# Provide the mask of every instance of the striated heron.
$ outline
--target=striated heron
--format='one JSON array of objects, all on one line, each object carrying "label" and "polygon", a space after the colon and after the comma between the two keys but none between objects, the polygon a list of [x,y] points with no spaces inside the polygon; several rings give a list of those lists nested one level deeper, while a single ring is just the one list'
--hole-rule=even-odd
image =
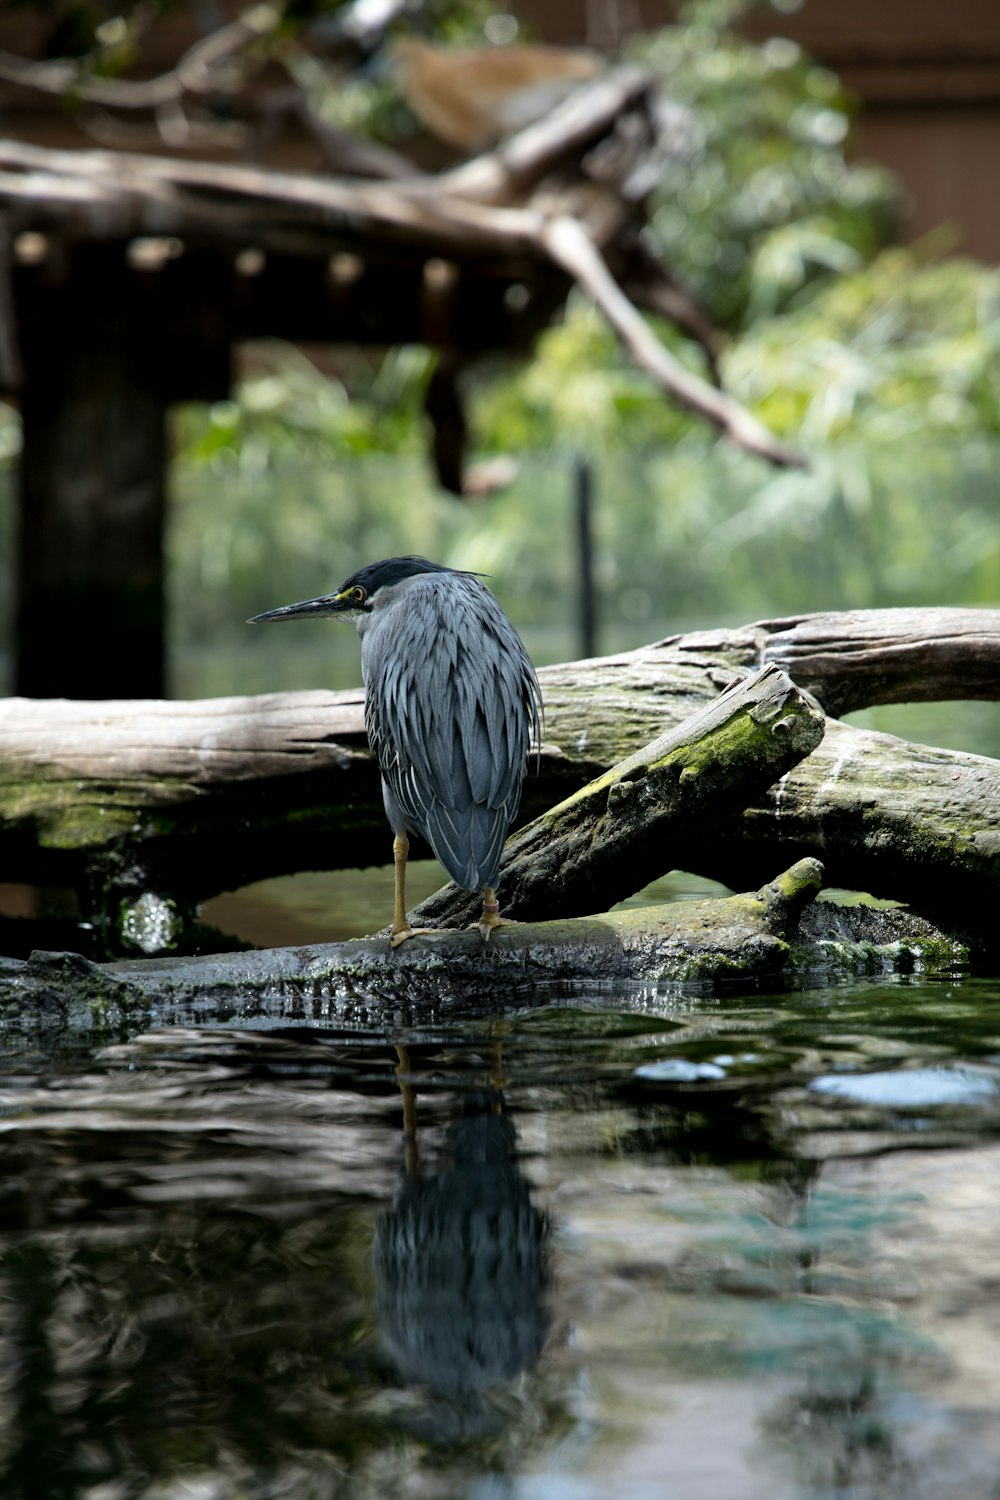
[{"label": "striated heron", "polygon": [[370,564],[349,577],[337,592],[258,614],[249,623],[313,616],[346,615],[354,619],[361,641],[366,730],[381,771],[384,806],[394,834],[395,891],[391,941],[393,947],[424,929],[410,928],[405,909],[405,869],[410,833],[421,834],[452,879],[462,888],[483,893],[482,915],[477,925],[485,940],[501,921],[495,888],[503,844],[518,808],[530,749],[541,742],[541,697],[535,672],[518,634],[479,577],[409,555]]}]

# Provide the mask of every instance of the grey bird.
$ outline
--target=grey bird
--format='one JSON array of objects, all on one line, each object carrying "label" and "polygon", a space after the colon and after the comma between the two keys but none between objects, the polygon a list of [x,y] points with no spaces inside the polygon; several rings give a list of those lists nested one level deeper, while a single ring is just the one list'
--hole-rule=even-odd
[{"label": "grey bird", "polygon": [[391,946],[428,929],[411,929],[405,909],[405,869],[411,832],[423,837],[452,879],[462,888],[483,893],[482,915],[477,925],[485,942],[501,921],[495,889],[504,840],[517,812],[530,751],[541,744],[541,697],[536,674],[521,640],[499,604],[475,574],[454,570],[412,555],[369,564],[348,578],[336,592],[255,615],[249,623],[313,616],[350,616],[360,635],[366,730],[381,771],[384,807],[394,834],[395,891]]}]

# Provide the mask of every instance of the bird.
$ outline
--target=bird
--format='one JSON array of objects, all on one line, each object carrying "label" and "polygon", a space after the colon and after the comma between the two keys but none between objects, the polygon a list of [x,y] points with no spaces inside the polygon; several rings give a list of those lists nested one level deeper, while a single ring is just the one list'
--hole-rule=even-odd
[{"label": "bird", "polygon": [[580,84],[594,78],[604,65],[602,59],[592,52],[543,44],[457,48],[437,46],[415,37],[399,37],[390,44],[389,52],[401,92],[419,121],[441,139],[467,152],[479,152],[493,145],[504,136],[542,118]]},{"label": "bird", "polygon": [[392,947],[431,929],[410,927],[405,908],[405,873],[410,833],[421,836],[458,886],[484,896],[478,927],[485,943],[504,920],[499,915],[496,885],[503,845],[518,808],[530,753],[541,749],[542,703],[537,675],[522,641],[497,600],[477,575],[407,554],[372,563],[352,574],[334,593],[265,611],[248,621],[253,624],[301,617],[344,616],[352,619],[360,636],[367,736],[380,768],[385,812],[393,832],[394,902],[390,941]]}]

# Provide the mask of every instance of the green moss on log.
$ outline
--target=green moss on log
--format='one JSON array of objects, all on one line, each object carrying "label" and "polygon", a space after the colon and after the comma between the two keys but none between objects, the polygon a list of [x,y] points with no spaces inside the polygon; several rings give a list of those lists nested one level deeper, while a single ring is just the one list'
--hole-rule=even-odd
[{"label": "green moss on log", "polygon": [[22,762],[15,768],[0,761],[0,829],[8,834],[19,829],[28,830],[39,847],[55,850],[96,851],[116,842],[169,837],[176,827],[176,821],[154,807],[194,796],[193,789],[166,782],[105,783],[68,777],[41,763],[28,774]]}]

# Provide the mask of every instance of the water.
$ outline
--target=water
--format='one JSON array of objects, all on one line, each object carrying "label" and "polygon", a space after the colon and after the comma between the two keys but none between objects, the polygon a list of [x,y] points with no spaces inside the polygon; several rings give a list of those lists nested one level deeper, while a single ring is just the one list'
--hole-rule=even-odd
[{"label": "water", "polygon": [[13,1500],[268,1500],[272,1497],[466,1497],[470,1500],[757,1500],[980,1500],[1000,1494],[1000,1194],[1000,985],[968,978],[773,994],[606,988],[531,993],[494,1016],[402,1030],[254,1021],[123,1035],[6,1035],[0,1083],[0,1494]]},{"label": "water", "polygon": [[[391,867],[375,866],[367,870],[312,871],[260,881],[211,899],[201,907],[202,920],[221,932],[258,947],[294,946],[340,941],[369,934],[375,922],[388,924],[392,910],[394,873]],[[727,887],[706,878],[678,871],[651,883],[619,905],[640,907],[728,894]],[[408,861],[406,879],[407,903],[411,908],[441,888],[450,878],[434,859]]]}]

